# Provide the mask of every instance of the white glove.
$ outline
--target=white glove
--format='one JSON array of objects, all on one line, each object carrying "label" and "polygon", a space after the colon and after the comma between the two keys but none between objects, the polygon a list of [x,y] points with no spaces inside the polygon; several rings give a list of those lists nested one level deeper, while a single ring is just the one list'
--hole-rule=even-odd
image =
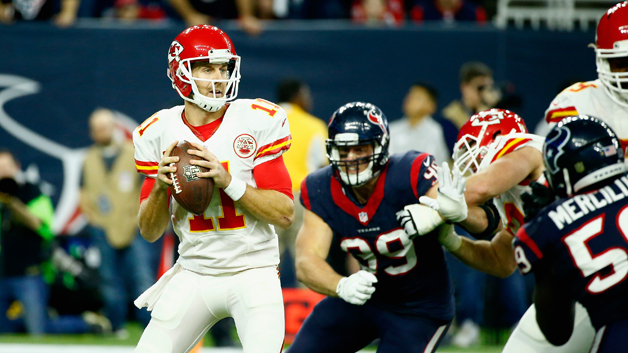
[{"label": "white glove", "polygon": [[419,199],[420,203],[424,204],[439,212],[445,219],[454,222],[460,222],[466,220],[468,211],[464,195],[466,180],[460,173],[458,169],[454,167],[453,176],[453,180],[448,165],[445,161],[442,167],[437,167],[438,179],[439,180],[438,195],[436,200],[426,196],[421,196]]},{"label": "white glove", "polygon": [[396,213],[397,219],[401,226],[403,226],[406,233],[410,239],[412,239],[417,236],[422,236],[432,231],[444,222],[439,213],[433,209],[424,205],[418,204],[412,204],[404,207],[404,209]]},{"label": "white glove", "polygon": [[336,292],[340,298],[351,304],[358,305],[363,305],[366,301],[370,299],[376,288],[372,285],[378,282],[376,276],[371,273],[364,270],[361,270],[348,277],[343,277],[338,284]]},{"label": "white glove", "polygon": [[462,244],[462,240],[461,236],[457,235],[455,232],[453,224],[444,224],[439,227],[439,234],[438,239],[442,246],[446,248],[447,250],[451,252],[455,251],[460,248],[461,244]]}]

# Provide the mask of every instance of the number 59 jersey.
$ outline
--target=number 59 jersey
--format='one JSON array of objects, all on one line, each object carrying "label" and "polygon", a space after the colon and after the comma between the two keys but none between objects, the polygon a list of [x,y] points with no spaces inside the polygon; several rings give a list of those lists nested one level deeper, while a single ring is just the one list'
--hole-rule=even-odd
[{"label": "number 59 jersey", "polygon": [[[160,111],[141,124],[133,133],[137,171],[153,178],[157,176],[158,165],[167,147],[175,141],[185,140],[201,144],[217,157],[224,167],[233,177],[244,181],[249,185],[256,187],[253,169],[264,162],[277,158],[290,147],[291,137],[285,111],[278,106],[260,99],[256,100],[240,99],[231,103],[215,133],[205,141],[200,133],[185,120],[183,105]],[[178,261],[184,268],[200,273],[213,275],[238,272],[246,269],[277,265],[279,261],[277,237],[273,226],[258,219],[231,199],[221,188],[216,188],[209,205],[203,215],[194,215],[183,208],[171,196],[170,205],[173,227],[180,240]]]},{"label": "number 59 jersey", "polygon": [[536,218],[518,230],[514,244],[515,257],[521,272],[525,274],[535,271],[550,271],[555,279],[564,280],[573,299],[577,300],[587,309],[592,323],[596,330],[615,321],[628,319],[628,239],[628,209],[626,202],[628,198],[628,178],[624,176],[611,184],[593,192],[560,199],[543,209]]}]

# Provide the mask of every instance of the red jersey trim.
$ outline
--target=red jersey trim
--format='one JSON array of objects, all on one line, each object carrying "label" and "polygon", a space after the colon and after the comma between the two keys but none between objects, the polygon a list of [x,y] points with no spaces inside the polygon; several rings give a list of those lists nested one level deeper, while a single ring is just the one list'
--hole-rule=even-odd
[{"label": "red jersey trim", "polygon": [[524,227],[521,227],[517,232],[516,237],[529,247],[533,253],[537,256],[538,259],[542,259],[543,255],[536,243],[530,238],[526,232]]},{"label": "red jersey trim", "polygon": [[[154,186],[157,181],[157,179],[150,178],[146,178],[142,184],[142,189],[140,192],[140,204],[150,196],[150,192],[152,191]],[[170,188],[168,188],[168,206],[170,206]]]},{"label": "red jersey trim", "polygon": [[306,179],[304,179],[301,184],[300,189],[301,193],[301,197],[303,200],[304,207],[309,210],[311,210],[311,207],[308,193]]},{"label": "red jersey trim", "polygon": [[159,162],[147,162],[139,161],[135,159],[136,170],[140,173],[147,175],[153,175],[157,174]]},{"label": "red jersey trim", "polygon": [[556,123],[560,121],[564,118],[568,116],[573,116],[578,115],[578,111],[577,110],[573,105],[569,107],[556,109],[552,110],[547,113],[545,118],[546,122],[551,123]]},{"label": "red jersey trim", "polygon": [[291,135],[287,136],[277,140],[272,143],[262,146],[258,150],[258,152],[254,159],[257,159],[262,157],[271,155],[276,154],[283,150],[288,150],[291,145]]},{"label": "red jersey trim", "polygon": [[529,138],[517,138],[508,142],[495,156],[492,160],[491,163],[492,163],[503,156],[515,150],[520,146],[532,140]]},{"label": "red jersey trim", "polygon": [[333,175],[331,178],[331,193],[335,204],[348,214],[352,216],[363,225],[367,225],[370,221],[377,210],[384,196],[384,189],[387,170],[388,166],[381,172],[381,173],[376,183],[373,193],[369,198],[365,206],[360,207],[354,204],[344,193],[340,183]]},{"label": "red jersey trim", "polygon": [[184,123],[194,134],[198,138],[202,141],[206,141],[213,136],[213,135],[219,127],[223,121],[224,114],[218,119],[214,121],[204,125],[198,126],[192,126],[187,120],[185,114],[185,110],[183,110],[181,116]]},{"label": "red jersey trim", "polygon": [[421,169],[421,166],[423,162],[428,155],[427,153],[423,153],[419,155],[414,159],[414,160],[411,167],[411,174],[410,172],[412,190],[414,194],[416,199],[418,200],[419,196],[417,190],[418,181],[419,177],[419,173]]}]

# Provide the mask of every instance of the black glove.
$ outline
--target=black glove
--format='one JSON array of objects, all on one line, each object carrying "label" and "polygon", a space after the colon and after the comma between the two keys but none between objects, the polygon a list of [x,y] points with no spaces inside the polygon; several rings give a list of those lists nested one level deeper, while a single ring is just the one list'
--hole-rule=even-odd
[{"label": "black glove", "polygon": [[521,195],[521,197],[523,204],[525,216],[524,220],[526,223],[532,220],[537,215],[540,210],[551,203],[556,200],[556,196],[552,190],[542,184],[535,181],[530,182],[531,193],[526,192]]}]

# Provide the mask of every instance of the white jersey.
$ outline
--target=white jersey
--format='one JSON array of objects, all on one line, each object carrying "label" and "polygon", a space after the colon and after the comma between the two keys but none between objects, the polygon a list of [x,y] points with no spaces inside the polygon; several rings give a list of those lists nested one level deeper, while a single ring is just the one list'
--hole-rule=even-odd
[{"label": "white jersey", "polygon": [[602,82],[598,79],[593,81],[581,82],[575,84],[562,91],[551,103],[545,114],[545,121],[551,125],[555,124],[565,117],[581,114],[593,116],[607,123],[613,129],[620,139],[623,147],[628,146],[628,107],[617,103],[609,96]]},{"label": "white jersey", "polygon": [[[518,229],[524,222],[523,202],[520,197],[522,193],[530,190],[529,183],[524,181],[518,185],[513,186],[512,188],[500,195],[494,198],[494,203],[500,214],[504,227],[514,235]],[[480,171],[486,169],[492,163],[503,156],[518,149],[528,146],[532,147],[542,152],[542,147],[545,139],[539,135],[520,133],[513,133],[511,134],[498,136],[490,146],[479,167]]]},{"label": "white jersey", "polygon": [[[239,99],[231,103],[226,111],[222,122],[214,134],[206,142],[199,139],[182,118],[183,106],[178,106],[158,112],[139,126],[133,133],[137,170],[155,179],[158,166],[167,147],[173,142],[186,140],[201,144],[217,157],[232,177],[240,179],[252,186],[257,186],[252,169],[262,163],[277,158],[290,147],[291,137],[285,111],[280,107],[264,100]],[[170,205],[174,229],[180,240],[178,263],[185,268],[198,273],[214,275],[239,272],[247,269],[279,265],[278,241],[273,226],[258,219],[227,196],[222,189],[215,188],[211,202],[203,215],[194,215],[183,208],[171,196]]]}]

